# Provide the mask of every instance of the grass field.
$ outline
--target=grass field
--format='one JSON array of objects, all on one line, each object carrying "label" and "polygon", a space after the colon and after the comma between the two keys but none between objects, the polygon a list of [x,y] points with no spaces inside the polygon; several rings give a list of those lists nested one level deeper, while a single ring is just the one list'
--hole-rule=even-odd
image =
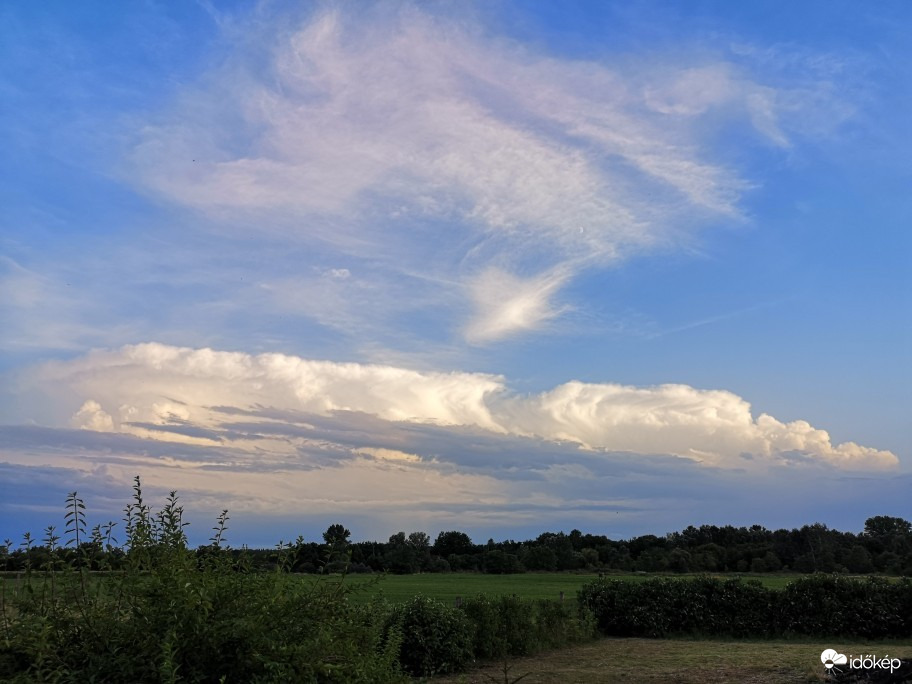
[{"label": "grass field", "polygon": [[433,679],[434,684],[468,684],[513,681],[524,675],[523,684],[637,684],[641,683],[710,684],[736,683],[743,684],[805,684],[825,681],[825,670],[819,658],[823,649],[834,648],[847,655],[875,654],[879,657],[912,657],[912,644],[892,642],[866,643],[835,643],[815,641],[751,641],[628,639],[603,638],[587,644],[510,660],[508,677],[504,679],[503,662],[482,664],[463,674]]},{"label": "grass field", "polygon": [[[426,573],[409,575],[348,575],[344,581],[351,586],[359,588],[350,598],[356,602],[366,602],[379,595],[394,603],[403,602],[419,594],[438,599],[452,605],[457,597],[465,598],[479,594],[498,595],[515,595],[525,598],[559,599],[562,590],[566,601],[575,601],[577,590],[584,584],[598,578],[598,574],[544,573],[528,573],[509,575],[497,575],[466,573]],[[717,574],[713,576],[725,579],[737,577],[759,580],[766,587],[780,589],[804,575],[798,574],[765,574],[749,575]],[[639,582],[660,576],[682,579],[696,576],[687,574],[660,575],[654,574],[606,574],[605,578]],[[12,590],[18,574],[21,582],[21,573],[0,573],[0,582],[6,582],[7,590]],[[312,581],[317,577],[312,575],[301,575],[303,581]],[[330,576],[329,581],[338,581],[339,576]],[[35,572],[36,581],[41,577],[41,572]]]},{"label": "grass field", "polygon": [[[419,593],[452,604],[459,597],[469,597],[482,593],[492,595],[514,594],[526,598],[559,599],[560,591],[564,592],[565,600],[575,601],[577,590],[584,584],[598,578],[596,574],[529,573],[510,575],[496,575],[457,573],[434,573],[409,575],[388,575],[377,580],[371,575],[349,575],[345,581],[355,586],[364,586],[363,591],[356,592],[351,599],[355,601],[368,601],[372,596],[382,595],[393,603],[404,602]],[[763,574],[754,576],[744,575],[743,579],[757,579],[766,587],[781,589],[788,583],[802,576],[798,574]],[[608,574],[606,578],[637,582],[653,578],[659,575],[623,574]],[[685,578],[694,576],[675,574],[667,577]],[[715,575],[722,578],[736,577],[741,575]]]}]

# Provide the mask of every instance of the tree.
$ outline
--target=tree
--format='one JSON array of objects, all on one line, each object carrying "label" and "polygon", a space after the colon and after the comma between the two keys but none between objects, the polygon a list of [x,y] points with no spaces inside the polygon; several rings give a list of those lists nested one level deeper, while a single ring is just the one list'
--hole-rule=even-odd
[{"label": "tree", "polygon": [[847,555],[844,562],[849,571],[855,573],[871,573],[874,569],[872,559],[870,554],[862,545],[854,545]]},{"label": "tree", "polygon": [[875,537],[882,536],[912,536],[912,523],[903,519],[898,517],[882,516],[874,516],[865,521],[864,534]]},{"label": "tree", "polygon": [[505,574],[522,573],[525,569],[516,555],[506,553],[500,550],[494,550],[486,551],[483,555],[483,564],[485,572],[491,574]]},{"label": "tree", "polygon": [[680,548],[675,548],[668,555],[668,568],[676,572],[683,573],[689,572],[691,568],[691,554],[687,551]]},{"label": "tree", "polygon": [[331,546],[348,546],[350,535],[351,535],[350,531],[341,524],[336,523],[329,526],[323,534],[323,538],[326,543]]},{"label": "tree", "polygon": [[406,543],[413,552],[418,569],[422,571],[428,569],[430,562],[430,538],[425,532],[417,531],[409,534]]},{"label": "tree", "polygon": [[449,531],[445,532],[440,532],[433,546],[433,553],[443,558],[449,558],[450,555],[469,555],[475,552],[474,546],[469,536],[463,532],[457,531]]},{"label": "tree", "polygon": [[636,569],[648,572],[660,572],[666,570],[668,566],[668,554],[663,548],[657,547],[651,547],[639,556],[636,562]]},{"label": "tree", "polygon": [[350,531],[342,525],[337,523],[329,526],[322,536],[328,547],[328,560],[330,563],[343,561],[347,560],[347,553],[349,545]]},{"label": "tree", "polygon": [[599,554],[597,550],[593,548],[583,548],[580,553],[586,565],[586,567],[593,568],[599,565]]},{"label": "tree", "polygon": [[886,516],[874,516],[865,521],[864,535],[867,539],[867,545],[871,553],[876,554],[887,551],[900,555],[904,555],[912,551],[912,523],[901,518]]},{"label": "tree", "polygon": [[408,574],[416,572],[419,569],[417,559],[417,554],[415,549],[408,541],[404,532],[401,531],[389,537],[387,550],[384,556],[384,563],[387,569],[395,574]]},{"label": "tree", "polygon": [[526,547],[523,551],[521,558],[523,564],[528,570],[547,571],[554,571],[557,567],[557,557],[555,553],[550,547],[537,545],[536,546]]},{"label": "tree", "polygon": [[430,538],[425,532],[412,532],[408,537],[408,544],[419,552],[424,552],[430,548]]}]

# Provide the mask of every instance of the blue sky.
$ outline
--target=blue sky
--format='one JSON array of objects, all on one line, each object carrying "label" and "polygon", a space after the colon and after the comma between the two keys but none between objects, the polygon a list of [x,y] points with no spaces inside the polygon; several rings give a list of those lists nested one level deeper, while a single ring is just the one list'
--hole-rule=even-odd
[{"label": "blue sky", "polygon": [[0,11],[0,207],[0,536],[12,537],[58,523],[63,496],[76,488],[100,520],[117,519],[137,473],[154,496],[178,488],[193,516],[194,541],[204,540],[214,511],[230,508],[235,543],[269,544],[345,521],[356,538],[383,538],[397,531],[463,529],[475,537],[518,537],[573,527],[617,537],[669,531],[704,522],[796,526],[816,521],[857,531],[869,515],[908,515],[906,496],[912,478],[910,269],[912,56],[905,33],[912,16],[907,3],[376,3],[198,3],[7,3]]}]

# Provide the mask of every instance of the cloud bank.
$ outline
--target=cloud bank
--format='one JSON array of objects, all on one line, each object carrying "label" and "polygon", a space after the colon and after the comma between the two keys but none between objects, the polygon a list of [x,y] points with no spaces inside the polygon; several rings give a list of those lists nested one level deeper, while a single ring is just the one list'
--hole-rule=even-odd
[{"label": "cloud bank", "polygon": [[186,348],[150,343],[91,353],[77,360],[46,363],[31,380],[49,393],[63,389],[80,405],[71,418],[74,427],[141,434],[147,437],[185,441],[206,439],[181,430],[150,430],[148,426],[217,427],[221,419],[214,407],[233,407],[246,410],[262,407],[324,415],[347,411],[366,414],[388,422],[470,427],[498,434],[570,443],[587,450],[672,455],[723,468],[742,468],[759,464],[785,464],[799,459],[842,469],[883,469],[899,464],[893,453],[851,443],[833,444],[827,432],[800,420],[785,423],[765,414],[753,417],[749,402],[728,391],[698,389],[684,385],[641,387],[571,381],[539,394],[523,395],[510,391],[503,377],[474,373],[420,372],[399,367],[310,360],[284,354],[250,354]]},{"label": "cloud bank", "polygon": [[[299,534],[304,524],[314,535],[335,519],[343,519],[367,538],[382,538],[395,529],[459,529],[538,534],[544,526],[592,526],[615,535],[679,528],[681,520],[786,524],[826,507],[835,491],[841,504],[830,516],[857,525],[879,494],[899,502],[909,476],[896,472],[897,459],[892,453],[851,443],[833,444],[826,432],[801,421],[783,422],[767,415],[753,416],[748,402],[730,392],[675,385],[640,387],[573,381],[533,395],[513,392],[504,377],[466,372],[420,372],[400,367],[321,361],[274,353],[256,355],[146,343],[43,364],[19,376],[19,391],[37,396],[30,421],[0,428],[0,507],[6,536],[20,534],[25,520],[56,513],[67,492],[78,489],[104,519],[118,517],[133,477],[140,473],[151,496],[160,496],[176,487],[192,503],[191,510],[208,516],[227,507],[248,527],[242,533],[247,543],[273,545],[278,535]],[[774,489],[781,504],[772,518],[768,498]]]}]

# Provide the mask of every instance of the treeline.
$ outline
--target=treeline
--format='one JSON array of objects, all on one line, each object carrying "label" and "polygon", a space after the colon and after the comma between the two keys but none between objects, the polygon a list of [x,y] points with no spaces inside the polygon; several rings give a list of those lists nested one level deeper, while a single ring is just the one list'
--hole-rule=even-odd
[{"label": "treeline", "polygon": [[[685,572],[715,572],[882,573],[892,575],[912,575],[912,523],[899,517],[877,516],[867,519],[862,533],[841,532],[818,523],[795,529],[769,530],[759,525],[744,527],[705,525],[659,536],[647,535],[621,540],[579,532],[545,532],[533,540],[475,543],[462,531],[441,531],[433,542],[425,532],[396,533],[385,542],[350,542],[350,531],[340,524],[331,525],[324,533],[322,542],[308,542],[302,538],[274,549],[219,550],[239,557],[242,553],[254,569],[273,569],[291,552],[291,561],[283,560],[290,571],[299,573],[378,572],[405,574],[424,572],[476,572],[496,574],[565,571]],[[84,559],[91,569],[118,568],[123,552],[111,543],[112,527],[96,528],[93,535],[76,548],[54,548],[47,541],[48,533],[40,543],[29,536],[17,548],[10,541],[0,548],[0,570],[17,571],[46,564],[52,552],[58,560]],[[195,550],[200,561],[215,552],[211,543]]]}]

